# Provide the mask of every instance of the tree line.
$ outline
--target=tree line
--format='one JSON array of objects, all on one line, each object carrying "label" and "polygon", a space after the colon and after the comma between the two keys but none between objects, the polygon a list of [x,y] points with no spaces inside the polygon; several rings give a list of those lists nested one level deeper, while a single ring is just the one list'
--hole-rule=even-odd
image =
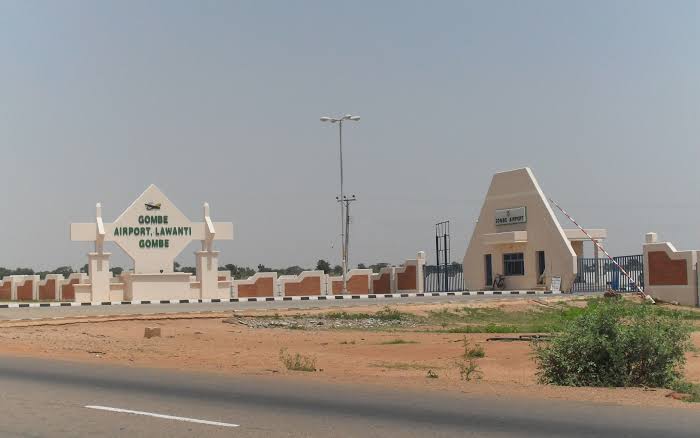
[{"label": "tree line", "polygon": [[[218,271],[229,271],[233,279],[245,279],[253,275],[257,272],[277,272],[278,275],[298,275],[303,271],[312,269],[306,268],[296,265],[283,268],[271,268],[259,263],[256,269],[250,267],[231,264],[227,264],[219,267]],[[31,268],[20,267],[12,269],[4,267],[0,267],[0,278],[13,275],[38,275],[43,279],[49,274],[61,274],[66,278],[73,273],[88,273],[88,264],[85,264],[76,271],[70,266],[61,266],[55,269],[51,270],[36,271]],[[331,275],[342,275],[342,267],[339,265],[332,266],[328,261],[321,259],[317,262],[315,269]],[[382,268],[391,265],[388,263],[382,262],[369,265],[362,263],[357,264],[357,269],[370,269],[376,273]],[[196,272],[196,268],[191,266],[182,266],[179,262],[174,262],[174,272],[185,272],[194,275]],[[121,266],[111,267],[110,271],[116,276],[120,275],[124,270]]]},{"label": "tree line", "polygon": [[[47,274],[61,274],[66,278],[73,273],[88,273],[88,265],[86,264],[76,271],[70,266],[61,266],[53,270],[36,271],[31,268],[18,267],[13,269],[4,267],[0,267],[0,278],[12,275],[39,275],[42,279],[46,277]],[[125,270],[120,267],[114,267],[109,270],[115,275],[119,275]]]},{"label": "tree line", "polygon": [[[284,268],[274,268],[268,267],[262,264],[258,264],[257,269],[249,267],[232,264],[227,264],[219,267],[219,271],[227,271],[231,272],[231,277],[235,279],[245,279],[253,275],[257,272],[276,272],[278,276],[285,275],[299,275],[302,271],[314,270],[296,265]],[[332,266],[328,261],[321,259],[317,262],[315,269],[331,275],[342,275],[342,267],[339,265]],[[375,273],[384,267],[390,266],[390,264],[385,262],[373,264],[368,266],[362,263],[357,264],[357,269],[370,269]],[[175,272],[188,272],[194,274],[197,268],[191,267],[181,267],[176,261],[175,266]]]}]

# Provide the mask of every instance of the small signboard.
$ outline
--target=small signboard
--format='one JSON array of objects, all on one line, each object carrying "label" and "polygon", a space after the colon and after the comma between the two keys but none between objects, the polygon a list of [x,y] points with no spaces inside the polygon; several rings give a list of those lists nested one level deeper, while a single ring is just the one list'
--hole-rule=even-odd
[{"label": "small signboard", "polygon": [[527,222],[526,207],[514,207],[516,208],[497,209],[495,213],[495,225],[504,225],[521,224]]},{"label": "small signboard", "polygon": [[551,291],[554,292],[560,292],[561,286],[561,277],[557,276],[553,276],[552,278],[551,285]]}]

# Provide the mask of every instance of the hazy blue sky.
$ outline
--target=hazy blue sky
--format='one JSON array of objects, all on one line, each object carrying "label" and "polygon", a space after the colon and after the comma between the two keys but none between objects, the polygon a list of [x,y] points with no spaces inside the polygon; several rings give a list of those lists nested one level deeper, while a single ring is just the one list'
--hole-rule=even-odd
[{"label": "hazy blue sky", "polygon": [[[531,165],[545,192],[563,204],[584,226],[609,228],[608,249],[617,254],[640,253],[644,232],[655,230],[681,248],[700,248],[700,1],[466,1],[462,2],[354,1],[186,1],[0,1],[0,183],[3,192],[0,223],[0,266],[54,267],[61,264],[83,265],[89,244],[69,242],[69,222],[92,221],[95,201],[103,202],[105,220],[112,221],[151,183],[157,184],[191,219],[199,219],[202,201],[210,201],[214,219],[234,221],[236,240],[219,244],[222,263],[313,266],[319,257],[337,264],[339,249],[337,128],[318,122],[320,115],[359,114],[363,120],[346,128],[346,188],[360,198],[353,206],[351,262],[402,261],[422,249],[434,260],[433,223],[447,218],[452,221],[452,258],[460,261],[493,172]],[[113,247],[115,265],[127,264],[123,252]],[[193,264],[192,246],[179,257],[184,264]]]}]

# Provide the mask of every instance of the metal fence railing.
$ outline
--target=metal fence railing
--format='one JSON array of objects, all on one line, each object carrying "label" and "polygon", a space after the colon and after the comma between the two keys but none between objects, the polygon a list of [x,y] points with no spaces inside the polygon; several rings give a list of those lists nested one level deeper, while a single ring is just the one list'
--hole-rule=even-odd
[{"label": "metal fence railing", "polygon": [[463,266],[457,263],[453,263],[448,265],[424,265],[424,284],[426,292],[445,292],[460,291],[464,290],[464,285]]},{"label": "metal fence railing", "polygon": [[621,272],[613,262],[608,259],[598,258],[587,258],[579,257],[577,260],[577,274],[572,287],[572,292],[591,292],[602,291],[610,289],[617,291],[635,291],[637,285],[643,289],[644,276],[643,255],[632,255],[615,257],[614,259],[632,278],[631,280]]}]

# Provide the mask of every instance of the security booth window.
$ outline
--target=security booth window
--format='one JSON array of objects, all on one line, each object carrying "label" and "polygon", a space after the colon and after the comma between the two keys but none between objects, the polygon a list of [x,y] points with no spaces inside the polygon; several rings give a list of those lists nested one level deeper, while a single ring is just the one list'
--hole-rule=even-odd
[{"label": "security booth window", "polygon": [[503,255],[504,275],[507,276],[513,276],[524,275],[524,253],[508,253]]}]

